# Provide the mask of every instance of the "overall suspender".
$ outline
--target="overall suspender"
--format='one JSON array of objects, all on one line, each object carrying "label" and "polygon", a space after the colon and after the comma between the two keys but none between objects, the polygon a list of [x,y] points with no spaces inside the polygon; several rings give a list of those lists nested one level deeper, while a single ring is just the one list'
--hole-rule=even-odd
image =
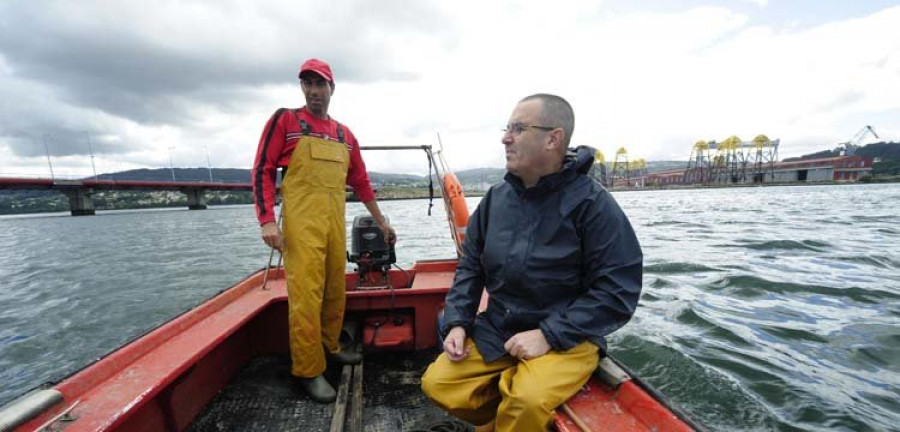
[{"label": "overall suspender", "polygon": [[[309,124],[299,117],[295,111],[295,115],[301,128],[302,135],[306,136],[310,135],[311,131]],[[335,121],[337,129],[337,134],[338,142],[345,144],[345,137],[344,130],[343,126],[339,123]]]},{"label": "overall suspender", "polygon": [[310,126],[304,120],[299,118],[299,116],[298,115],[298,120],[301,127],[301,131],[302,135],[307,136],[310,134]]}]

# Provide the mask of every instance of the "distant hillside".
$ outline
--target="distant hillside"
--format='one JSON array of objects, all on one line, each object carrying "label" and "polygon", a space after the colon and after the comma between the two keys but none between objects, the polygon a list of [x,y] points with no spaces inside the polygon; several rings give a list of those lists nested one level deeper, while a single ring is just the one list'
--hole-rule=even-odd
[{"label": "distant hillside", "polygon": [[648,165],[647,169],[648,173],[652,173],[671,170],[678,169],[685,169],[687,165],[687,160],[683,161],[648,161],[647,164]]},{"label": "distant hillside", "polygon": [[[474,187],[485,184],[489,185],[501,182],[507,170],[501,168],[476,168],[456,172],[457,177],[465,188]],[[118,180],[151,181],[172,181],[173,173],[171,169],[165,168],[139,169],[99,175],[99,179]],[[425,186],[428,178],[423,175],[369,172],[370,181],[376,186]],[[214,182],[239,183],[250,183],[251,170],[235,168],[212,168],[212,178]],[[194,181],[201,182],[210,181],[210,171],[206,168],[174,168],[175,181]],[[684,168],[687,162],[677,161],[648,161],[648,169],[650,173],[672,169]],[[610,172],[612,169],[612,163],[608,163]]]},{"label": "distant hillside", "polygon": [[394,174],[388,173],[368,172],[370,180],[373,184],[392,185],[398,185],[422,183],[426,180],[426,176],[421,176],[409,174]]},{"label": "distant hillside", "polygon": [[[158,168],[156,169],[139,169],[99,175],[99,179],[118,180],[151,181],[173,181],[173,171],[168,168]],[[251,170],[235,168],[213,168],[211,174],[214,182],[237,183],[251,183]],[[425,177],[406,174],[388,174],[369,172],[370,179],[373,183],[382,184],[409,184],[424,181]],[[210,170],[206,168],[174,168],[174,178],[178,181],[189,181],[206,182],[210,181]]]},{"label": "distant hillside", "polygon": [[[158,168],[156,169],[138,169],[98,175],[99,179],[108,180],[154,181],[173,181],[173,170],[166,168]],[[214,182],[239,183],[250,183],[250,169],[226,168],[212,168],[212,177]],[[206,182],[210,181],[210,170],[206,168],[174,168],[174,180],[181,181]],[[93,177],[86,177],[89,179]]]},{"label": "distant hillside", "polygon": [[875,143],[864,146],[856,150],[857,155],[868,157],[879,158],[883,161],[891,160],[896,161],[900,160],[900,143],[890,142],[878,142],[880,143]]},{"label": "distant hillside", "polygon": [[506,170],[501,168],[477,168],[454,172],[456,175],[460,182],[463,186],[477,184],[475,183],[495,184],[501,182],[506,173]]}]

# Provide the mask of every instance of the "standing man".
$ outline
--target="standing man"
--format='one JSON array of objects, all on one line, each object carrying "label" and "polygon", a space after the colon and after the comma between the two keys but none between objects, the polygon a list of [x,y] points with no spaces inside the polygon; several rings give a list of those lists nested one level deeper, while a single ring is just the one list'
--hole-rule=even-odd
[{"label": "standing man", "polygon": [[[574,128],[574,116],[571,106],[557,95],[537,94],[522,99],[514,109],[502,139],[507,159],[505,181],[489,189],[472,216],[453,285],[447,295],[443,322],[444,352],[429,366],[422,378],[422,390],[436,403],[454,415],[490,431],[546,431],[555,408],[571,397],[584,385],[598,364],[598,351],[606,352],[605,336],[624,325],[634,313],[642,286],[642,252],[630,223],[610,194],[586,175],[593,163],[594,149],[583,146],[567,151]],[[476,314],[484,288],[490,296],[486,311]]]},{"label": "standing man", "polygon": [[[359,353],[342,350],[339,341],[345,307],[345,266],[346,252],[345,209],[345,185],[351,186],[391,243],[395,243],[395,233],[380,212],[360,152],[359,145],[351,130],[328,116],[328,107],[335,85],[330,65],[318,59],[310,59],[302,64],[298,75],[306,103],[305,107],[298,109],[278,109],[263,130],[253,167],[252,182],[256,211],[265,244],[283,253],[289,303],[289,328],[293,375],[312,398],[321,403],[333,402],[336,396],[335,390],[323,377],[327,356],[342,364],[357,364],[363,359]],[[283,199],[283,234],[277,223],[274,209],[276,190],[276,170],[283,167],[282,193]]]}]

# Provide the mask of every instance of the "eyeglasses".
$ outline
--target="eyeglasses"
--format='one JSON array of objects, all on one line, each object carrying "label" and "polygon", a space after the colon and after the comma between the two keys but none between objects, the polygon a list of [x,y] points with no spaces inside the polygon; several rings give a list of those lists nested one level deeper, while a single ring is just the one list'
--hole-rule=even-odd
[{"label": "eyeglasses", "polygon": [[514,136],[518,136],[527,129],[531,128],[546,131],[551,131],[557,128],[553,127],[536,125],[530,125],[519,123],[514,123],[506,126],[506,128],[502,130],[505,134],[510,134]]}]

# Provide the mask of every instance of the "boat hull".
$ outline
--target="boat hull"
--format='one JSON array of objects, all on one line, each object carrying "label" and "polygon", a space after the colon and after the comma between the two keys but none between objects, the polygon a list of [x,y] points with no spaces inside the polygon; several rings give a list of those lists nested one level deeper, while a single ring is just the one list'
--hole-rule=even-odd
[{"label": "boat hull", "polygon": [[[282,270],[271,270],[267,279],[264,270],[256,273],[195,308],[138,338],[51,387],[63,397],[36,416],[16,427],[16,431],[31,431],[50,424],[56,431],[187,431],[215,397],[255,359],[288,357],[287,298],[284,276]],[[412,354],[425,364],[439,352],[436,322],[455,272],[456,260],[420,261],[406,272],[394,271],[389,272],[391,289],[361,286],[355,272],[347,275],[347,316],[360,322],[372,317],[404,317],[395,332],[379,332],[377,340],[367,341],[368,352],[394,351],[396,355]],[[554,420],[555,427],[562,431],[579,431],[585,425],[593,430],[629,430],[686,431],[694,429],[657,397],[632,381],[611,385],[602,381],[599,374],[561,409]],[[403,375],[406,383],[421,377],[418,365]]]}]

